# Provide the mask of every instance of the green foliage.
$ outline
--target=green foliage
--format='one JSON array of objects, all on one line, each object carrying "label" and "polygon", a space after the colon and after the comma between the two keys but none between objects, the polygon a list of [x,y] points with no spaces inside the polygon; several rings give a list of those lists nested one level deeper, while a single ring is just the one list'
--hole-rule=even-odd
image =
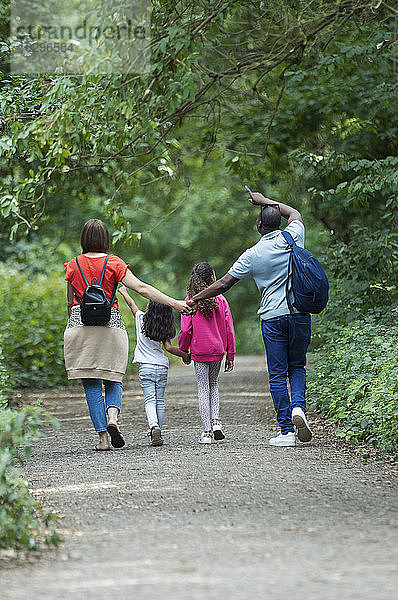
[{"label": "green foliage", "polygon": [[[48,424],[58,427],[57,421],[48,413],[38,406],[28,406],[18,410],[12,410],[2,406],[0,410],[0,548],[15,547],[35,548],[43,535],[43,527],[47,528],[51,521],[56,520],[56,515],[47,510],[43,510],[29,493],[28,485],[16,463],[22,463],[21,448],[26,459],[30,457],[32,443],[40,437],[40,429],[43,425]],[[60,539],[57,533],[53,530],[45,533],[45,543],[58,545]],[[0,398],[4,400],[8,387],[7,378],[2,375],[0,382]],[[4,374],[4,367],[0,354],[0,373]]]},{"label": "green foliage", "polygon": [[2,347],[2,341],[0,335],[0,410],[6,407],[8,402],[8,395],[10,391],[9,377],[8,373],[6,369]]},{"label": "green foliage", "polygon": [[397,376],[398,364],[397,342],[398,336],[397,309],[383,315],[371,314],[367,318],[355,321],[341,330],[339,334],[322,347],[317,353],[313,366],[309,371],[309,397],[314,407],[323,412],[332,420],[339,424],[341,437],[354,442],[371,444],[389,452],[398,451],[398,380]]},{"label": "green foliage", "polygon": [[43,537],[43,529],[46,530],[44,539],[47,544],[58,545],[60,538],[55,530],[47,530],[51,521],[56,520],[56,515],[47,510],[43,510],[30,494],[27,483],[24,479],[23,472],[16,465],[23,462],[21,451],[27,460],[30,456],[32,443],[40,437],[40,428],[44,425],[58,426],[58,422],[40,406],[28,406],[18,410],[12,410],[6,407],[9,391],[10,393],[9,377],[5,367],[2,350],[0,344],[0,548],[17,547],[34,548]]},{"label": "green foliage", "polygon": [[[152,1],[151,30],[148,42],[151,60],[148,73],[130,73],[126,74],[96,75],[96,64],[90,53],[91,67],[81,78],[48,73],[31,76],[15,74],[4,76],[0,83],[0,109],[2,116],[0,138],[0,155],[8,161],[1,187],[0,212],[8,224],[12,239],[21,233],[34,230],[41,219],[55,205],[62,207],[62,189],[73,187],[72,202],[85,198],[81,187],[98,186],[121,217],[125,206],[149,185],[152,206],[156,203],[157,191],[183,182],[189,176],[185,170],[186,154],[197,156],[198,138],[191,144],[191,132],[181,138],[180,127],[182,122],[191,116],[200,119],[199,145],[205,161],[215,146],[221,114],[233,132],[227,147],[238,153],[226,158],[226,164],[244,171],[245,178],[271,172],[264,147],[273,123],[274,100],[279,94],[279,69],[291,74],[302,61],[319,62],[319,70],[333,78],[330,65],[339,64],[340,56],[331,62],[327,47],[341,29],[356,28],[352,21],[358,18],[378,29],[380,17],[385,17],[388,26],[394,15],[373,0],[333,3],[328,0],[317,0],[312,3],[277,0],[273,2],[214,0],[181,0],[176,3]],[[108,15],[116,26],[131,2],[118,2],[118,9]],[[133,241],[134,227],[121,223],[116,230]],[[283,143],[279,148],[272,138],[272,155],[286,153],[286,136],[282,136]],[[257,154],[264,166],[252,165],[249,153]],[[294,103],[302,113],[302,103]]]},{"label": "green foliage", "polygon": [[337,240],[333,240],[329,247],[319,253],[319,258],[325,266],[330,279],[330,298],[327,307],[322,314],[313,317],[313,345],[318,346],[331,338],[336,337],[343,326],[369,315],[376,315],[381,316],[398,302],[398,271],[396,267],[398,263],[398,239],[396,231],[386,229],[373,231],[363,227],[349,245]]},{"label": "green foliage", "polygon": [[65,382],[65,372],[63,354],[63,334],[66,322],[65,284],[59,274],[53,272],[50,276],[21,274],[7,265],[3,265],[0,271],[0,309],[3,321],[2,332],[2,347],[10,384],[13,388],[26,386],[45,387]]}]

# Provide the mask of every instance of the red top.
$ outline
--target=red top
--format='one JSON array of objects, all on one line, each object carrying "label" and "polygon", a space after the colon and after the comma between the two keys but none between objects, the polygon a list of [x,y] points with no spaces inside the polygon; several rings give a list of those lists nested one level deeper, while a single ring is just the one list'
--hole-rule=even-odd
[{"label": "red top", "polygon": [[[102,287],[110,300],[115,283],[120,282],[125,275],[127,270],[130,266],[117,256],[113,255],[109,255],[104,277],[102,283]],[[83,254],[77,257],[81,268],[89,284],[91,284],[92,279],[96,278],[98,284],[100,279],[105,260],[105,256],[89,257]],[[64,263],[66,273],[65,280],[69,281],[80,299],[87,287],[77,265],[75,257],[70,261]],[[116,293],[112,306],[118,308],[118,301]],[[79,305],[75,295],[73,306]]]}]

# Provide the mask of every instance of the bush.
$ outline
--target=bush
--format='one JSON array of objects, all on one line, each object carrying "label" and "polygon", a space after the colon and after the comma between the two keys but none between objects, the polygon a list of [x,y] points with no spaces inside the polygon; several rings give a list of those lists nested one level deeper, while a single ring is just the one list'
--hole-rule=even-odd
[{"label": "bush", "polygon": [[398,259],[398,239],[396,231],[369,231],[366,227],[355,231],[355,236],[348,245],[336,240],[317,255],[327,271],[330,281],[330,296],[327,308],[320,314],[313,317],[313,346],[319,346],[329,339],[335,338],[343,327],[370,314],[382,318],[386,310],[398,302],[398,271],[396,267]]},{"label": "bush", "polygon": [[398,334],[397,311],[384,311],[383,319],[372,313],[365,319],[358,320],[341,329],[340,334],[328,342],[316,352],[315,365],[309,372],[308,390],[310,403],[317,409],[327,414],[329,418],[339,424],[341,428],[340,435],[348,441],[369,443],[387,452],[397,451],[398,447],[398,384],[397,371],[398,365],[397,344]]},{"label": "bush", "polygon": [[[23,448],[26,459],[30,456],[30,444],[40,436],[39,430],[42,425],[49,422],[57,426],[57,422],[39,406],[28,406],[18,411],[6,408],[9,386],[9,379],[4,364],[2,351],[0,345],[0,548],[15,547],[33,548],[37,545],[37,541],[42,535],[43,524],[48,527],[49,522],[57,517],[50,512],[42,510],[29,492],[27,483],[23,478],[23,473],[16,465],[23,463],[19,450]],[[55,531],[51,531],[44,537],[47,544],[57,544],[61,540]]]},{"label": "bush", "polygon": [[65,285],[59,273],[51,274],[51,276],[24,274],[3,266],[0,271],[0,309],[2,316],[2,344],[5,364],[13,387],[23,387],[27,386],[44,387],[66,383],[66,378],[63,354],[63,334],[67,318],[66,314]]},{"label": "bush", "polygon": [[[29,492],[27,483],[23,478],[23,473],[14,464],[23,462],[18,449],[24,448],[25,458],[30,456],[30,443],[40,437],[39,429],[46,421],[56,425],[55,420],[39,406],[28,406],[20,410],[0,409],[0,548],[17,547],[34,548],[42,534],[43,525],[48,526],[49,522],[56,519],[55,515],[48,511],[42,510]],[[45,538],[46,543],[57,544],[60,540],[55,531],[50,531]]]}]

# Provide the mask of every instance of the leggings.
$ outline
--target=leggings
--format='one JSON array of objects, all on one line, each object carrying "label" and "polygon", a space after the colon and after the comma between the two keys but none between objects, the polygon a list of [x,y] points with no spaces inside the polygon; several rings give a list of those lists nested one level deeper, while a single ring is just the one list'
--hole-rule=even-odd
[{"label": "leggings", "polygon": [[222,361],[200,362],[194,361],[194,365],[198,388],[199,409],[204,431],[211,431],[211,419],[218,419],[219,415],[220,401],[217,381]]}]

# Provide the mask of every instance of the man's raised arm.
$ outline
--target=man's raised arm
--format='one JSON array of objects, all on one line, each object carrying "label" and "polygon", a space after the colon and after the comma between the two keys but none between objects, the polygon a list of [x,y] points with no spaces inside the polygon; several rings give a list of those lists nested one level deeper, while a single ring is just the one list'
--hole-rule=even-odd
[{"label": "man's raised arm", "polygon": [[282,216],[288,220],[288,226],[292,221],[297,220],[303,222],[302,217],[299,211],[285,204],[277,202],[265,197],[264,195],[258,192],[253,192],[251,198],[249,198],[249,202],[254,205],[263,206],[270,206],[275,205],[279,206],[279,209]]},{"label": "man's raised arm", "polygon": [[240,280],[236,278],[227,273],[223,277],[219,279],[204,290],[200,292],[191,298],[187,303],[189,306],[193,306],[196,301],[207,299],[218,295],[223,293],[231,288],[231,287]]}]

